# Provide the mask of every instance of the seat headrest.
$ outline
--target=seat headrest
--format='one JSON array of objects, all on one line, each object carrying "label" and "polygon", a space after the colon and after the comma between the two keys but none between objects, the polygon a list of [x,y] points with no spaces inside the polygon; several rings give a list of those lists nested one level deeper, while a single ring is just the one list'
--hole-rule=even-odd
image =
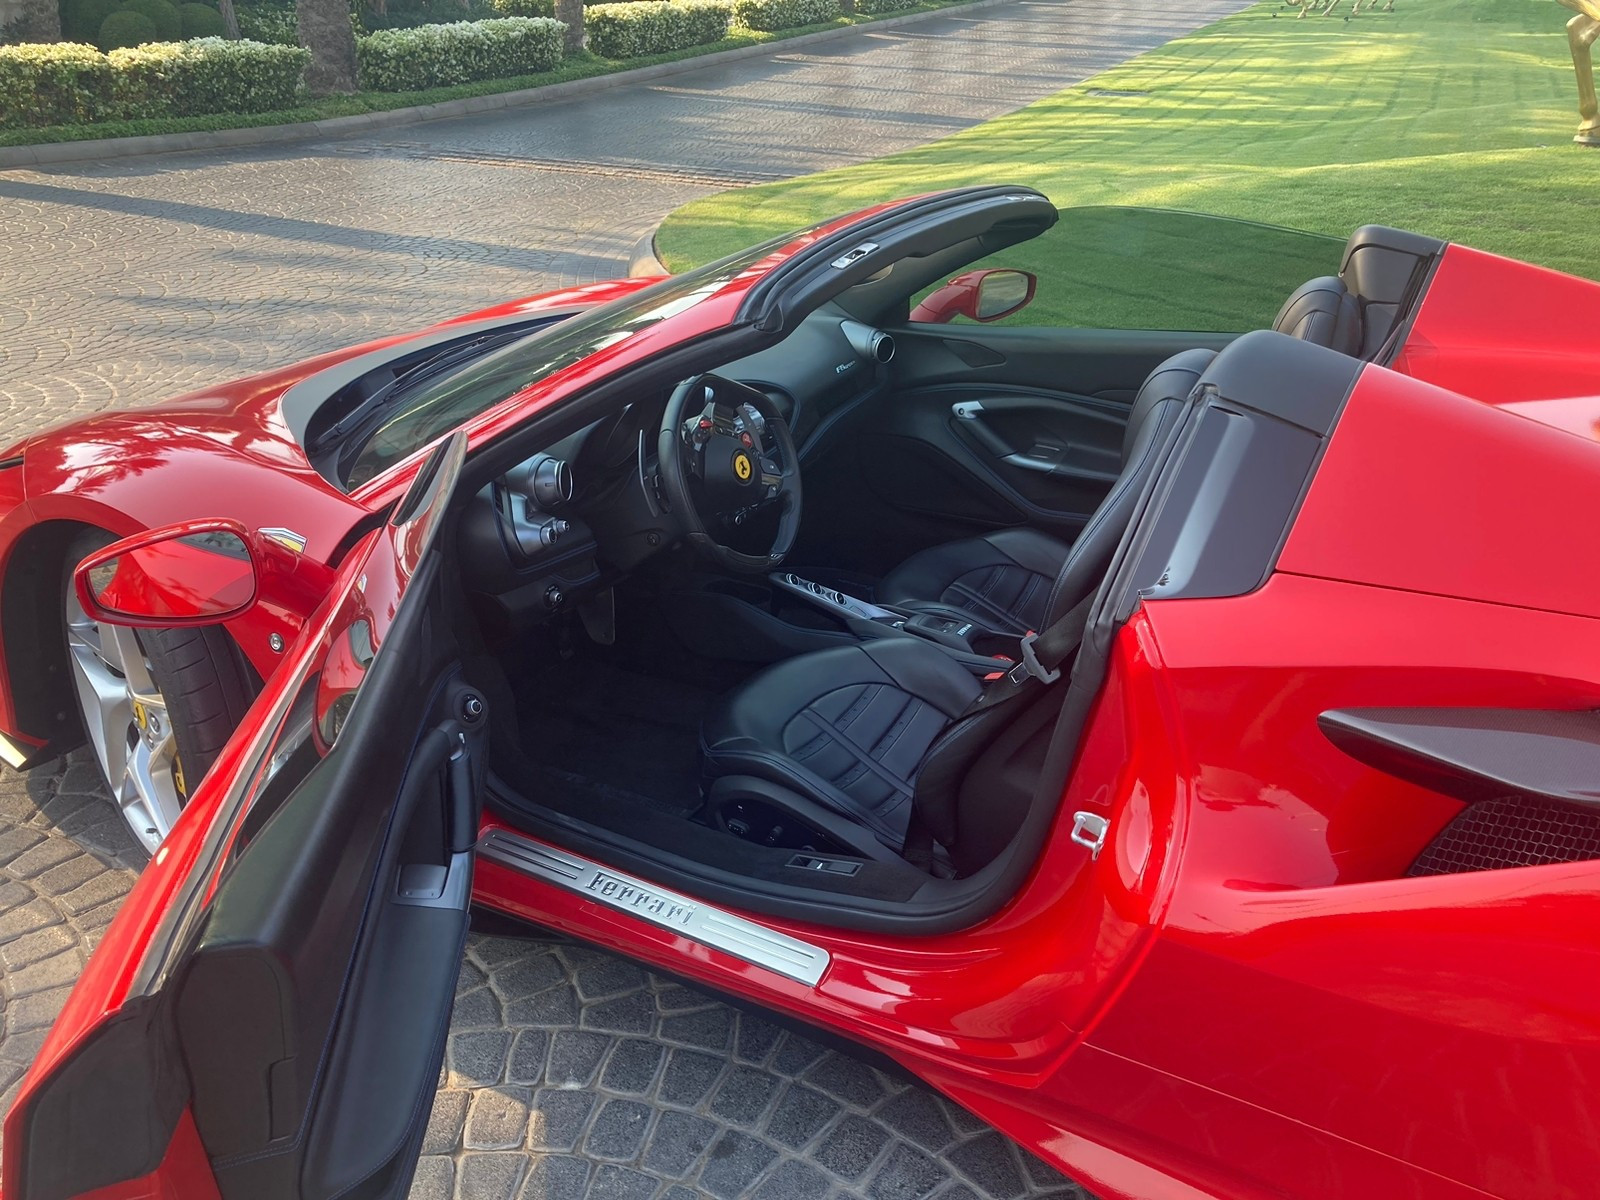
[{"label": "seat headrest", "polygon": [[1273,330],[1353,356],[1360,356],[1362,326],[1359,303],[1337,276],[1326,276],[1311,280],[1296,290],[1281,309],[1273,325]]}]

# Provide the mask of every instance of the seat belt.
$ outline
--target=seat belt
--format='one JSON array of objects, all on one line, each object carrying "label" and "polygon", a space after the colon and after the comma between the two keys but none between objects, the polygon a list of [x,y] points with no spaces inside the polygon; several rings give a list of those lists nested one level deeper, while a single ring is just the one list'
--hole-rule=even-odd
[{"label": "seat belt", "polygon": [[1005,722],[1001,707],[1061,679],[1063,664],[1076,652],[1085,631],[1094,599],[1093,592],[1041,632],[1028,634],[1022,641],[1022,661],[990,683],[929,747],[913,780],[912,813],[903,854],[912,863],[930,870],[935,861],[935,844],[949,847],[955,838],[953,797],[974,760],[986,749]]},{"label": "seat belt", "polygon": [[1060,679],[1062,666],[1076,651],[1082,640],[1096,594],[1092,592],[1040,633],[1031,632],[1023,637],[1020,647],[1021,659],[1006,673],[988,683],[958,720],[1007,702],[1038,684],[1050,685]]}]

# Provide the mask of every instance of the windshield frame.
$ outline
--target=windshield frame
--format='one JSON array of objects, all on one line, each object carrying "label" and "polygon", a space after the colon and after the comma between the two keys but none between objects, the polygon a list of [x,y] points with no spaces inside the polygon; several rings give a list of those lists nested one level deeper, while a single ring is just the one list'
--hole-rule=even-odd
[{"label": "windshield frame", "polygon": [[403,405],[360,428],[360,435],[339,448],[333,473],[339,486],[348,493],[362,492],[446,434],[473,423],[543,381],[597,354],[625,345],[646,330],[689,312],[743,277],[763,275],[778,252],[811,236],[812,229],[787,233],[685,273],[665,277],[630,294],[555,321],[402,394]]}]

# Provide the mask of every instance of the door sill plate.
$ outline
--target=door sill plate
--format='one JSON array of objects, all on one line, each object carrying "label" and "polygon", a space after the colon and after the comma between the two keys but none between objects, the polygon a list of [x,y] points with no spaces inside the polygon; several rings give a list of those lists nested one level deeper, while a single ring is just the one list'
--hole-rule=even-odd
[{"label": "door sill plate", "polygon": [[816,986],[831,960],[826,950],[780,933],[712,905],[499,828],[482,837],[477,848],[481,857],[560,887],[806,985]]}]

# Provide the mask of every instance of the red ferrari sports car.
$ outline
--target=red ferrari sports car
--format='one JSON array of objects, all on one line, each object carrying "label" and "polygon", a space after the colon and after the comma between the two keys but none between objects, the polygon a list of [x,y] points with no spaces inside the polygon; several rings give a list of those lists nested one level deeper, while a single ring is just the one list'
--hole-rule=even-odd
[{"label": "red ferrari sports car", "polygon": [[108,413],[25,440],[0,459],[0,732],[16,766],[88,740],[152,860],[57,1021],[5,1123],[7,1200],[404,1196],[439,1069],[462,942],[474,904],[608,948],[886,1055],[1107,1197],[1581,1197],[1600,1179],[1600,524],[1600,354],[1591,338],[1600,286],[1408,232],[1365,226],[1346,243],[1169,211],[1059,210],[1027,187],[985,187],[926,196],[858,213],[684,274],[549,293],[138,411]]}]

